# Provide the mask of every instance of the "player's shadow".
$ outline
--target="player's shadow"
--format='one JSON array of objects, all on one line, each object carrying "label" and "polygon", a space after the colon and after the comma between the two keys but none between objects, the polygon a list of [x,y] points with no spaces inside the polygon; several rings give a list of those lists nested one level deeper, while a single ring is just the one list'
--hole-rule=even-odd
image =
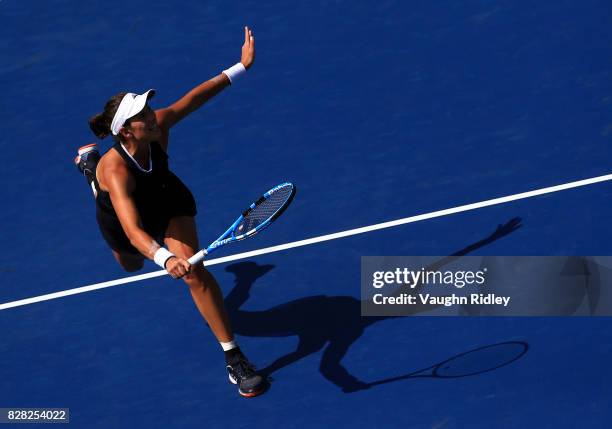
[{"label": "player's shadow", "polygon": [[[372,317],[361,317],[361,301],[351,296],[334,296],[316,295],[295,300],[261,311],[248,311],[239,309],[249,298],[252,285],[272,269],[274,265],[259,265],[253,262],[243,262],[228,266],[225,270],[235,275],[235,286],[227,296],[225,301],[235,332],[240,335],[255,337],[276,337],[297,336],[299,340],[296,350],[278,358],[260,371],[264,376],[269,376],[276,371],[324,348],[320,364],[320,371],[323,376],[346,392],[350,392],[405,378],[404,376],[367,383],[350,374],[340,363],[350,347],[370,325],[391,318],[386,316]],[[515,218],[503,225],[499,225],[495,232],[484,239],[470,245],[439,262],[444,265],[454,259],[465,255],[511,233],[520,227],[520,218]],[[415,312],[426,311],[432,308],[424,306]]]}]

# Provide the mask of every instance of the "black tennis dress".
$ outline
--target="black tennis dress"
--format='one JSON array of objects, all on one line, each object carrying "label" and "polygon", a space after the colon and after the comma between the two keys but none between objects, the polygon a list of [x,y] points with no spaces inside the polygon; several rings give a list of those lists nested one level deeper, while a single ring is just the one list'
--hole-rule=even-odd
[{"label": "black tennis dress", "polygon": [[[149,170],[144,170],[128,153],[120,143],[115,143],[110,150],[116,150],[126,162],[129,170],[135,181],[135,186],[132,196],[141,220],[143,229],[163,246],[163,238],[171,218],[179,216],[189,216],[194,217],[197,213],[195,201],[192,194],[183,182],[168,169],[168,155],[157,142],[151,142]],[[96,217],[102,235],[112,249],[120,253],[141,254],[138,250],[131,244],[122,227],[112,204],[109,193],[101,190],[94,174],[94,184],[97,190],[96,205]]]}]

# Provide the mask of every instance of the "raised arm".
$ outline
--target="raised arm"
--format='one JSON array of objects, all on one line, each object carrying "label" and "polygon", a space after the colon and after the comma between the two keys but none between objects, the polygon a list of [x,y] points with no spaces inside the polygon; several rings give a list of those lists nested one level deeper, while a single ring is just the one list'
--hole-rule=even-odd
[{"label": "raised arm", "polygon": [[[216,95],[232,83],[226,73],[223,72],[213,78],[202,83],[193,89],[169,107],[158,110],[155,112],[158,124],[166,132],[181,120],[200,107],[207,101]],[[255,41],[251,31],[248,27],[244,27],[244,43],[242,47],[241,59],[240,63],[248,70],[253,63],[255,56]]]}]

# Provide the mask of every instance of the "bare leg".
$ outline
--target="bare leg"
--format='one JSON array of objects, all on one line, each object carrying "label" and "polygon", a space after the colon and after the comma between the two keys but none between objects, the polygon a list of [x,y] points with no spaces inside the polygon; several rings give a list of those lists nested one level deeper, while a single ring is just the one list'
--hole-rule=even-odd
[{"label": "bare leg", "polygon": [[[196,306],[209,325],[213,333],[219,342],[229,342],[234,338],[224,304],[222,294],[218,284],[210,272],[204,268],[203,264],[199,263],[193,266],[192,272],[183,278],[189,287],[193,299]],[[171,219],[164,240],[169,250],[176,255],[186,260],[200,250],[194,218],[184,216]]]},{"label": "bare leg", "polygon": [[144,256],[126,253],[120,253],[114,250],[112,251],[113,255],[117,261],[125,271],[132,272],[140,270],[144,264]]}]

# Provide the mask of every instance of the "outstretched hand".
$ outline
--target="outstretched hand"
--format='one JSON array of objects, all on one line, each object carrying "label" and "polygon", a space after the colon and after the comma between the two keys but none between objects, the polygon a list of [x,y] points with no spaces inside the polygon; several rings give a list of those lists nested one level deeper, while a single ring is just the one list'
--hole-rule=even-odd
[{"label": "outstretched hand", "polygon": [[253,63],[255,58],[255,41],[251,31],[247,25],[244,29],[245,34],[245,38],[244,43],[242,47],[241,59],[241,63],[243,64],[246,69],[249,69]]}]

